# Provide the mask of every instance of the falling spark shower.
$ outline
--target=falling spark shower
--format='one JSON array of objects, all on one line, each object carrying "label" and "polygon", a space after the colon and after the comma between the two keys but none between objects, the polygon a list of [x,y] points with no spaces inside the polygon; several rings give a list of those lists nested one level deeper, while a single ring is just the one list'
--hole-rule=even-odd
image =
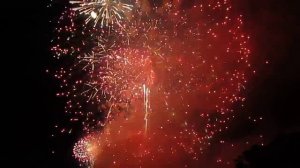
[{"label": "falling spark shower", "polygon": [[74,157],[86,166],[95,167],[193,167],[190,165],[200,165],[201,156],[217,135],[228,129],[228,123],[236,116],[232,106],[243,105],[245,98],[241,93],[246,87],[252,68],[249,61],[250,53],[248,42],[250,37],[243,32],[243,16],[235,13],[230,0],[205,0],[199,1],[177,0],[164,0],[159,4],[154,4],[146,0],[80,0],[72,1],[57,21],[56,35],[53,39],[51,49],[62,68],[55,71],[54,75],[60,82],[60,91],[56,94],[66,100],[66,106],[65,111],[70,118],[71,123],[77,122],[82,124],[82,136],[73,149]]}]

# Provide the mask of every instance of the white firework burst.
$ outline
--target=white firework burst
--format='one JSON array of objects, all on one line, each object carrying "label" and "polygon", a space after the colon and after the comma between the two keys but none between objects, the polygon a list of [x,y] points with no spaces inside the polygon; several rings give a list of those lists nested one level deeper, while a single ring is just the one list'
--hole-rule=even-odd
[{"label": "white firework burst", "polygon": [[133,7],[133,5],[128,4],[124,3],[119,0],[83,0],[75,1],[71,0],[70,3],[75,5],[77,6],[72,9],[76,11],[77,11],[81,14],[87,15],[88,16],[84,22],[88,23],[93,20],[95,26],[100,23],[100,28],[113,26],[115,24],[120,25],[120,21],[125,18],[125,13],[131,11]]},{"label": "white firework burst", "polygon": [[84,163],[91,165],[94,163],[94,160],[97,154],[98,149],[99,145],[97,142],[97,139],[94,137],[89,135],[81,139],[76,143],[75,144],[73,148],[73,156],[81,162]]}]

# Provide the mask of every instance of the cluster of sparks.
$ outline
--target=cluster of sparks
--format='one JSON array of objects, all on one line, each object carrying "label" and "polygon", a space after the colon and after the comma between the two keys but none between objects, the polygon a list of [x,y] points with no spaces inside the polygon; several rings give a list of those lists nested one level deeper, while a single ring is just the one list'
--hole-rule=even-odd
[{"label": "cluster of sparks", "polygon": [[[179,156],[181,152],[191,157],[186,162],[197,162],[205,147],[210,145],[211,139],[217,134],[228,128],[227,124],[234,116],[234,111],[231,107],[237,103],[241,104],[246,100],[241,94],[247,83],[247,73],[251,71],[251,66],[248,60],[250,53],[247,42],[250,38],[242,32],[242,16],[234,16],[229,0],[206,0],[199,2],[191,2],[184,8],[185,1],[164,0],[161,5],[156,6],[145,0],[128,1],[114,0],[80,0],[70,1],[71,9],[67,9],[58,20],[58,26],[55,31],[57,35],[53,41],[52,51],[62,64],[62,68],[56,71],[55,77],[61,81],[61,92],[56,94],[67,98],[66,113],[71,116],[70,121],[82,123],[83,131],[86,136],[77,142],[74,147],[74,155],[79,161],[97,166],[119,167],[124,165],[150,167],[158,166],[149,162],[157,160],[167,163],[171,162],[168,157],[174,156],[175,161]],[[173,161],[175,167],[177,163]]]},{"label": "cluster of sparks", "polygon": [[74,153],[76,158],[82,162],[85,163],[91,160],[96,156],[97,150],[96,145],[97,147],[97,140],[92,136],[88,136],[81,139],[74,145],[73,152]]}]

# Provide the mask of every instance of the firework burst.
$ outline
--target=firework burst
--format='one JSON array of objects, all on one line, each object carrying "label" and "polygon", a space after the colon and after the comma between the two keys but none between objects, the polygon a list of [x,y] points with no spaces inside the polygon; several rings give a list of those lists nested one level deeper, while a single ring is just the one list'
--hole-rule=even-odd
[{"label": "firework burst", "polygon": [[115,24],[120,25],[121,20],[124,19],[124,15],[128,12],[132,10],[133,6],[129,4],[123,3],[119,0],[84,0],[80,1],[70,1],[70,3],[75,5],[79,7],[74,7],[73,10],[77,11],[81,14],[83,14],[87,16],[86,20],[84,21],[87,23],[93,20],[95,26],[99,23],[101,28],[111,26]]},{"label": "firework burst", "polygon": [[89,135],[81,139],[76,143],[75,144],[73,150],[74,157],[80,161],[81,162],[88,164],[93,164],[95,157],[97,156],[98,150],[97,146],[99,146],[97,141],[94,137]]},{"label": "firework burst", "polygon": [[[77,15],[72,11],[65,12],[59,21],[65,23],[60,27],[56,29],[58,34],[52,49],[58,58],[62,58],[66,63],[54,74],[61,82],[62,91],[57,95],[67,97],[66,112],[72,116],[71,121],[78,121],[82,123],[84,133],[90,135],[75,144],[74,154],[77,159],[83,162],[88,162],[95,159],[94,151],[102,151],[98,166],[108,165],[123,166],[125,162],[137,160],[131,167],[139,167],[153,160],[178,166],[174,160],[178,161],[181,155],[188,158],[187,163],[197,162],[201,153],[211,144],[211,139],[224,130],[228,129],[227,123],[234,118],[233,104],[242,104],[245,100],[241,93],[247,83],[247,73],[251,71],[251,65],[248,60],[250,53],[248,46],[249,37],[243,33],[242,28],[243,23],[242,16],[236,16],[231,11],[231,6],[228,0],[214,1],[206,0],[200,3],[196,3],[190,7],[181,9],[179,2],[166,1],[159,7],[146,6],[140,1],[135,5],[126,4],[116,0],[91,0],[87,1],[69,1],[76,6],[73,10],[88,16],[84,23],[76,21]],[[121,22],[126,19],[126,12],[132,10],[133,19],[129,22]],[[95,26],[100,23],[100,28],[88,27],[87,23],[93,20]],[[106,27],[110,27],[116,23],[119,27],[107,31]],[[160,166],[148,164],[148,167]]]}]

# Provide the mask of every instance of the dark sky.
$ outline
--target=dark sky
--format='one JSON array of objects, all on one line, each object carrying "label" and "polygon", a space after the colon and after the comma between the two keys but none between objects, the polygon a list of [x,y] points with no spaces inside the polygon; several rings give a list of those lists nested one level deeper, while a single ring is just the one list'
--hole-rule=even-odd
[{"label": "dark sky", "polygon": [[[50,138],[55,123],[64,116],[63,111],[64,101],[55,97],[57,82],[45,73],[46,68],[54,66],[49,50],[53,27],[48,21],[59,13],[60,9],[46,9],[46,2],[22,1],[21,3],[1,4],[1,37],[1,72],[2,94],[2,120],[1,124],[3,145],[4,165],[11,165],[7,167],[51,168],[58,167],[76,167],[70,152],[76,135],[59,137],[55,140]],[[300,96],[300,16],[299,9],[300,2],[296,0],[262,0],[258,1],[248,0],[241,1],[235,0],[236,9],[245,16],[246,31],[252,36],[251,43],[253,54],[253,61],[257,69],[257,75],[252,78],[247,91],[247,103],[243,114],[239,115],[239,119],[232,123],[233,127],[228,134],[228,138],[237,140],[253,134],[262,132],[270,142],[277,135],[300,131],[300,112],[299,108]],[[255,116],[263,116],[264,120],[260,124],[252,125],[246,118],[250,113]],[[53,148],[58,149],[55,156],[50,153]],[[265,64],[265,60],[269,60],[269,65]]]}]

